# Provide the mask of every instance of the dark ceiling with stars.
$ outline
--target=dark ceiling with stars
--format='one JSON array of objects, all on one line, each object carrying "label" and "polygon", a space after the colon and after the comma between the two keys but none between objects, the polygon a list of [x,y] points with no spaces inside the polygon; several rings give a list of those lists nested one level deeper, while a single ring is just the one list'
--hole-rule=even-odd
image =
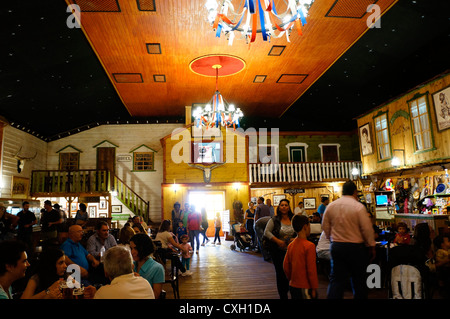
[{"label": "dark ceiling with stars", "polygon": [[[0,51],[0,114],[17,127],[45,140],[54,140],[70,132],[77,132],[93,125],[112,123],[148,123],[184,122],[184,113],[178,118],[131,118],[81,29],[70,29],[65,25],[69,15],[65,1],[29,1],[25,4],[18,1],[3,1],[0,5],[0,33],[2,44]],[[381,28],[370,29],[302,96],[279,118],[244,118],[242,122],[243,127],[278,127],[283,131],[348,131],[356,129],[355,117],[402,94],[416,86],[450,69],[450,0],[399,0],[381,19]]]}]

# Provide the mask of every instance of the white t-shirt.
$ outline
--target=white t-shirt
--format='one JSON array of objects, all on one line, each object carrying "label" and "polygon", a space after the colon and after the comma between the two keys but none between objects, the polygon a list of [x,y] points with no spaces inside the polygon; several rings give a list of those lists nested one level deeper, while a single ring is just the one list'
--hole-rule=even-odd
[{"label": "white t-shirt", "polygon": [[173,234],[171,232],[165,231],[163,232],[158,232],[155,238],[156,241],[160,241],[161,243],[161,247],[164,248],[169,248],[168,244],[170,244],[169,238],[173,238]]}]

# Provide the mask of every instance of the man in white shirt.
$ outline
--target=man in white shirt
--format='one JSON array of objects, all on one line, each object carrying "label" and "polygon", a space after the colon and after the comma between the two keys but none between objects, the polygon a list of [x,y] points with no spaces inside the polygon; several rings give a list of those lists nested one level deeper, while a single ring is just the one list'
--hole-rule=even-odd
[{"label": "man in white shirt", "polygon": [[305,210],[303,201],[300,201],[294,211],[294,214],[300,214],[308,217],[308,215]]},{"label": "man in white shirt", "polygon": [[375,256],[375,247],[374,232],[372,224],[368,216],[365,206],[358,201],[356,184],[351,181],[347,181],[343,186],[342,197],[328,205],[324,214],[322,223],[322,227],[326,235],[331,241],[331,251],[332,265],[330,283],[328,287],[328,299],[342,299],[345,286],[349,276],[352,280],[354,299],[362,299],[367,298],[366,271],[369,260],[369,252],[372,258]]},{"label": "man in white shirt", "polygon": [[142,277],[134,275],[133,268],[134,268],[132,256],[130,250],[124,246],[113,246],[105,252],[104,263],[105,275],[109,277],[111,281],[111,284],[103,286],[96,292],[95,291],[94,299],[155,299],[152,287],[146,279]]}]

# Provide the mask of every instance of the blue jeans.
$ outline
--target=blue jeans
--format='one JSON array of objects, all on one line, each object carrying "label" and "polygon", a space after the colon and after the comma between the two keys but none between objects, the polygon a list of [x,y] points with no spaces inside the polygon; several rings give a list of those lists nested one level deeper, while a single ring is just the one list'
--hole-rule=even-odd
[{"label": "blue jeans", "polygon": [[196,240],[196,248],[198,252],[200,245],[199,238],[200,230],[190,230],[189,232],[190,242],[193,249],[194,251],[195,249],[194,241]]},{"label": "blue jeans", "polygon": [[333,242],[330,247],[331,249],[331,267],[330,282],[328,287],[327,298],[330,299],[342,299],[344,294],[344,290],[349,278],[351,278],[352,287],[354,299],[366,299],[368,291],[366,280],[367,275],[366,271],[368,263],[368,252],[364,244],[348,243]]}]

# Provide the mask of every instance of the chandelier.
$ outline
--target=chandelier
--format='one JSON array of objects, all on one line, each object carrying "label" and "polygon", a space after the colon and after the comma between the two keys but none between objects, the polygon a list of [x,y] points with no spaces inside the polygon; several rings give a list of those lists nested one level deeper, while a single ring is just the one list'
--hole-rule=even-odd
[{"label": "chandelier", "polygon": [[[314,0],[284,0],[286,7],[284,12],[278,12],[275,6],[275,0],[240,0],[239,6],[235,7],[232,2],[234,0],[206,0],[205,6],[208,12],[208,20],[216,32],[216,37],[220,37],[222,33],[228,37],[229,45],[232,45],[235,35],[235,31],[240,32],[241,38],[251,42],[255,41],[257,33],[261,33],[264,41],[270,40],[270,38],[279,38],[285,35],[288,42],[291,31],[295,25],[299,35],[302,35],[302,26],[306,24],[306,17],[311,6]],[[260,29],[258,29],[258,15],[259,17],[259,23]]]},{"label": "chandelier", "polygon": [[221,94],[218,89],[218,72],[221,65],[215,65],[211,66],[216,70],[216,90],[213,96],[209,102],[203,107],[198,107],[194,110],[193,115],[196,120],[196,124],[197,128],[200,126],[204,126],[206,129],[214,127],[219,127],[219,125],[225,127],[231,127],[235,130],[237,125],[238,129],[240,127],[239,120],[243,117],[243,113],[240,108],[236,108],[233,104],[228,104]]}]

